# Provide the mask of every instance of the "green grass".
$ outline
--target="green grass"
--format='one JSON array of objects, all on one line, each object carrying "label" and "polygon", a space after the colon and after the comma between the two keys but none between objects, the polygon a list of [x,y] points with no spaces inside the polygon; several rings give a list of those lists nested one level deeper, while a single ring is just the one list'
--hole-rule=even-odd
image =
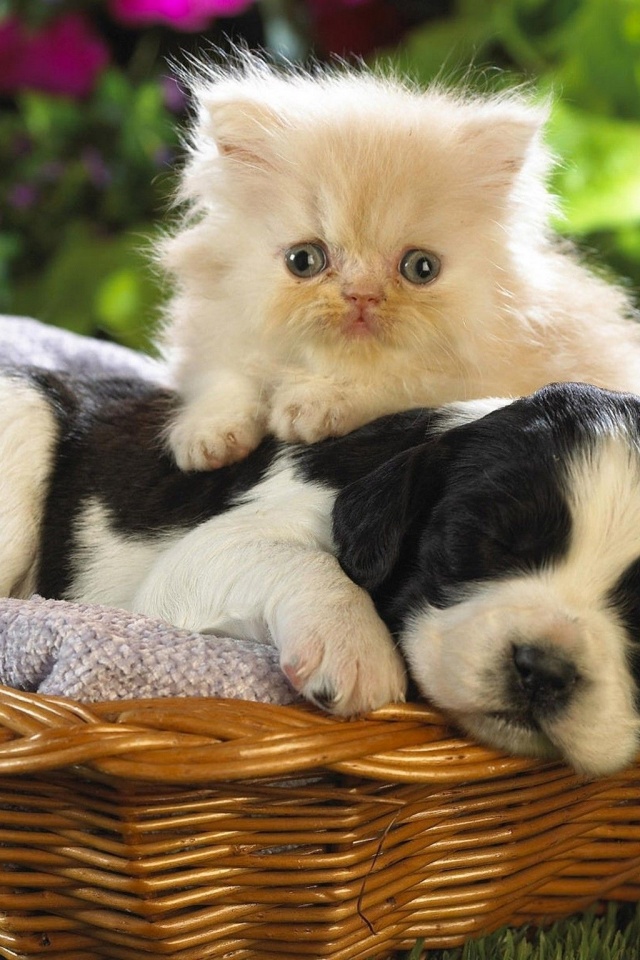
[{"label": "green grass", "polygon": [[610,903],[600,912],[591,910],[558,922],[546,928],[532,926],[515,929],[505,927],[493,934],[475,941],[470,941],[458,949],[424,951],[420,940],[409,953],[398,954],[398,960],[640,960],[640,905]]}]

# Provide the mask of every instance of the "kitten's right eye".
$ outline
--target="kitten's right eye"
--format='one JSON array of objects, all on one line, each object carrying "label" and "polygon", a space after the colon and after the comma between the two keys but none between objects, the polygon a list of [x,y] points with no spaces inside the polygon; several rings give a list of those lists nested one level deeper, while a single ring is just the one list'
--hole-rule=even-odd
[{"label": "kitten's right eye", "polygon": [[407,251],[403,256],[399,265],[399,271],[409,282],[418,285],[424,285],[433,281],[439,274],[441,265],[438,257],[433,253],[420,249],[413,248]]},{"label": "kitten's right eye", "polygon": [[325,270],[328,264],[328,256],[324,247],[317,243],[308,242],[295,245],[286,250],[284,256],[286,266],[293,275],[299,278],[310,278],[316,276]]}]

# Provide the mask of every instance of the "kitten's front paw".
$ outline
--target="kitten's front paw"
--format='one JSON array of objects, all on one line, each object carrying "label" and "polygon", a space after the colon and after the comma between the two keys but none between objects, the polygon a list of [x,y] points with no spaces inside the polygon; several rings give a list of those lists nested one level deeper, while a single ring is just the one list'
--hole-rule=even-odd
[{"label": "kitten's front paw", "polygon": [[239,414],[226,420],[214,419],[197,414],[193,415],[187,409],[178,415],[168,432],[168,442],[178,466],[184,471],[207,470],[217,469],[243,459],[258,445],[264,434],[263,424],[257,419],[249,414]]},{"label": "kitten's front paw", "polygon": [[404,702],[406,690],[406,674],[402,659],[382,621],[372,611],[365,627],[357,616],[353,623],[348,615],[333,624],[327,619],[311,629],[302,630],[281,646],[281,667],[293,687],[309,700],[333,714],[347,717],[363,714],[392,702]]},{"label": "kitten's front paw", "polygon": [[305,382],[281,388],[273,397],[269,422],[269,430],[279,439],[289,442],[313,443],[331,436],[341,436],[361,425],[367,419],[357,415],[347,389],[337,385],[318,384],[310,382]]}]

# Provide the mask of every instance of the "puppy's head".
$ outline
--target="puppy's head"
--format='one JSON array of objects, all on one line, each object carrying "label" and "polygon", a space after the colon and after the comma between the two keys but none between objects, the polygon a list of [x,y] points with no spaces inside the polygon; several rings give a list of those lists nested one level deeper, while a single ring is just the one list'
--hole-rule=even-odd
[{"label": "puppy's head", "polygon": [[460,423],[460,408],[443,414],[439,433],[343,491],[335,506],[334,531],[343,568],[356,581],[372,591],[381,612],[395,630],[419,690],[455,718],[459,725],[483,742],[514,753],[562,757],[580,772],[600,776],[632,762],[639,745],[638,689],[640,682],[640,399],[580,385],[554,385],[473,420],[473,404],[466,408],[467,423]]}]

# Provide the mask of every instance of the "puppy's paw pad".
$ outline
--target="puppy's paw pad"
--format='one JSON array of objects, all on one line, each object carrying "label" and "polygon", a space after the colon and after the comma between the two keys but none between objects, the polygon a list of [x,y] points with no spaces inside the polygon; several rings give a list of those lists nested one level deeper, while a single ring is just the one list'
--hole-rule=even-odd
[{"label": "puppy's paw pad", "polygon": [[281,657],[281,668],[294,688],[309,700],[323,709],[340,716],[352,716],[368,712],[391,702],[404,701],[406,690],[406,675],[403,661],[381,623],[377,637],[374,631],[356,639],[346,626],[338,631],[325,630],[304,638],[298,637],[288,652]]},{"label": "puppy's paw pad", "polygon": [[306,650],[306,655],[302,656],[295,654],[281,660],[281,669],[295,690],[302,691],[309,678],[318,667],[322,659],[321,650],[317,646]]},{"label": "puppy's paw pad", "polygon": [[315,689],[311,689],[307,691],[307,695],[310,700],[323,710],[330,712],[334,711],[336,704],[339,700],[339,696],[335,688],[330,684]]}]

